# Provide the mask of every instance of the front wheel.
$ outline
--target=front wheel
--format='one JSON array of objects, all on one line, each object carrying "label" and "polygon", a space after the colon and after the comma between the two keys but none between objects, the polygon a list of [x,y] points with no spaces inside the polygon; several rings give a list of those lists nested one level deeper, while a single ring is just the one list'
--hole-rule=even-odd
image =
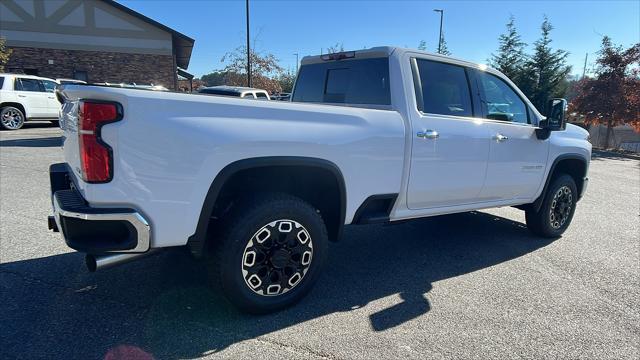
[{"label": "front wheel", "polygon": [[525,214],[527,227],[535,234],[540,236],[549,238],[558,237],[563,234],[568,227],[573,217],[575,211],[577,198],[577,188],[574,179],[570,176],[565,174],[555,178],[552,182],[544,196],[542,204],[539,210],[530,209],[526,210]]},{"label": "front wheel", "polygon": [[284,194],[270,194],[236,207],[231,212],[222,237],[216,245],[214,265],[217,270],[223,292],[230,302],[242,310],[251,313],[265,313],[279,310],[300,300],[311,288],[320,274],[326,257],[328,240],[327,231],[322,218],[312,206],[301,199]]}]

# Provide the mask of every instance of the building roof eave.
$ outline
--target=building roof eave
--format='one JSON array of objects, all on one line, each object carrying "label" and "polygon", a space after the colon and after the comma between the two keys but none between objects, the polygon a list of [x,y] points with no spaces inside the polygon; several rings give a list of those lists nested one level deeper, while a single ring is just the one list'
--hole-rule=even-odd
[{"label": "building roof eave", "polygon": [[189,64],[191,55],[195,40],[190,37],[179,32],[150,18],[131,9],[113,0],[101,0],[104,2],[114,7],[151,25],[168,32],[172,35],[173,51],[176,57],[176,65],[181,68],[187,69]]}]

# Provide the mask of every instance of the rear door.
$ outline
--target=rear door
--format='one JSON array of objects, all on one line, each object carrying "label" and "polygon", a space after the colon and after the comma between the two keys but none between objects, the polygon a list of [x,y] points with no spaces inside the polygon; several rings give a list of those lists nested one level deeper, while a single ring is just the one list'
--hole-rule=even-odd
[{"label": "rear door", "polygon": [[41,81],[37,79],[16,77],[14,86],[16,93],[19,102],[23,104],[27,113],[27,117],[32,118],[40,118],[47,117],[48,111],[48,103],[47,94]]},{"label": "rear door", "polygon": [[536,193],[543,179],[549,150],[549,141],[537,139],[535,131],[537,123],[526,103],[510,84],[498,76],[484,71],[476,70],[476,76],[482,112],[491,135],[490,150],[485,185],[480,197],[485,201],[494,201],[516,199],[531,199]]},{"label": "rear door", "polygon": [[412,150],[409,181],[407,193],[408,205],[409,209],[423,209],[463,205],[477,202],[484,183],[490,144],[488,129],[483,122],[475,117],[478,113],[478,106],[474,107],[467,68],[452,64],[417,58],[412,60],[412,70],[418,108],[409,110],[412,129]]}]

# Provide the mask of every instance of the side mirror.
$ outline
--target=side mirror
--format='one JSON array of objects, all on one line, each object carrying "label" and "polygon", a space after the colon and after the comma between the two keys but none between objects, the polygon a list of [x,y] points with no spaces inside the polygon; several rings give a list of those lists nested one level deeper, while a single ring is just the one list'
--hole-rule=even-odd
[{"label": "side mirror", "polygon": [[537,138],[543,140],[549,137],[551,131],[559,131],[565,129],[565,114],[567,107],[567,103],[566,99],[556,98],[548,101],[546,109],[546,119],[539,121],[539,127],[536,131]]},{"label": "side mirror", "polygon": [[547,106],[547,111],[546,128],[551,131],[565,130],[565,114],[567,107],[567,102],[565,99],[557,98],[548,101]]}]

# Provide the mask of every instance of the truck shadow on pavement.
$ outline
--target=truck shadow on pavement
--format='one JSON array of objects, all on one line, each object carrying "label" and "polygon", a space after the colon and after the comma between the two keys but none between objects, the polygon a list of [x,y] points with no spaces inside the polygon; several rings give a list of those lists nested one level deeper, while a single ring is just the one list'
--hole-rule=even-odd
[{"label": "truck shadow on pavement", "polygon": [[57,136],[53,137],[26,138],[20,139],[0,140],[0,147],[61,147],[63,143],[62,136]]},{"label": "truck shadow on pavement", "polygon": [[[480,212],[473,212],[416,220],[395,225],[372,225],[347,227],[342,241],[331,245],[325,273],[308,296],[295,306],[275,314],[256,316],[239,313],[209,285],[210,277],[203,262],[194,261],[183,249],[170,250],[139,261],[93,274],[84,271],[81,254],[70,253],[0,265],[0,282],[3,328],[0,354],[24,358],[52,357],[57,358],[194,358],[219,351],[246,340],[256,338],[269,343],[269,334],[278,331],[291,332],[292,346],[305,345],[304,335],[318,330],[318,323],[290,329],[295,325],[330,315],[340,320],[341,313],[357,311],[375,332],[392,329],[420,316],[427,316],[431,306],[427,298],[434,282],[462,275],[520,257],[547,245],[552,242],[532,236],[522,223]],[[379,304],[368,309],[367,304],[398,293],[401,300],[391,307],[373,312]]]}]

